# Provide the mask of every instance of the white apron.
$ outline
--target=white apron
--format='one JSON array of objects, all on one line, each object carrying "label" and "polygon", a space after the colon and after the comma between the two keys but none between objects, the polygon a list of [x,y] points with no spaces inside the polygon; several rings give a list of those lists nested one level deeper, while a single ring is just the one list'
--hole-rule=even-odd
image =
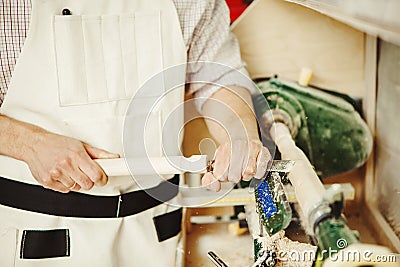
[{"label": "white apron", "polygon": [[[32,16],[30,28],[24,47],[16,65],[6,98],[0,112],[10,117],[37,125],[49,131],[79,139],[93,146],[123,155],[122,132],[124,117],[130,100],[145,81],[165,68],[186,62],[186,51],[175,6],[171,0],[62,0],[32,0]],[[42,266],[173,266],[175,261],[175,252],[178,236],[159,242],[153,221],[154,216],[170,212],[176,208],[163,204],[138,214],[120,218],[83,218],[48,215],[0,205],[0,266]],[[28,238],[49,230],[54,230],[50,236],[65,235],[65,255],[45,259],[24,257],[24,245],[29,246]],[[149,123],[152,134],[150,145],[146,144],[150,156],[162,156],[160,137],[163,120],[167,112],[183,101],[184,88],[180,88],[180,94],[174,93],[175,98],[165,102],[163,108],[151,114]],[[25,163],[5,156],[0,156],[0,176],[28,184],[37,184]],[[112,196],[140,189],[131,177],[111,177],[107,186],[94,188],[86,194]],[[66,7],[73,15],[61,15]],[[149,92],[149,97],[158,97],[153,92]],[[143,114],[137,114],[137,119],[142,120]],[[145,184],[149,187],[157,185],[150,183]],[[180,75],[183,84],[185,74]],[[147,177],[134,177],[138,179],[147,179]]]}]

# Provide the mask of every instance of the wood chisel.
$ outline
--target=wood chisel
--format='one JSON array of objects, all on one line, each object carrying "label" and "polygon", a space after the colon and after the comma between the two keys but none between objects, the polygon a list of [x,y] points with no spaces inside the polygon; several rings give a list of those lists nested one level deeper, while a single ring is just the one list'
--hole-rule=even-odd
[{"label": "wood chisel", "polygon": [[[95,160],[109,177],[114,176],[137,175],[147,175],[158,174],[162,175],[175,174],[179,174],[188,172],[193,173],[203,173],[207,171],[212,171],[214,167],[214,160],[210,161],[206,155],[194,155],[190,157],[177,156],[165,157],[141,158],[127,158],[105,159],[97,159]],[[268,171],[279,172],[288,173],[294,164],[294,161],[288,160],[273,160],[268,169]]]}]

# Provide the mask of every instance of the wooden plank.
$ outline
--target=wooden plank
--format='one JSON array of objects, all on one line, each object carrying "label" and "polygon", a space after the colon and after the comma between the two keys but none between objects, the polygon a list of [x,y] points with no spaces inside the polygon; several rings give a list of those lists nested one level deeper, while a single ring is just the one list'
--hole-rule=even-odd
[{"label": "wooden plank", "polygon": [[378,240],[379,244],[386,246],[395,252],[400,253],[400,239],[396,235],[391,227],[381,213],[375,203],[370,203],[372,202],[367,201],[367,210],[365,214],[368,219],[365,221],[372,227],[371,232],[374,232],[374,237]]},{"label": "wooden plank", "polygon": [[[375,181],[376,177],[375,164],[375,154],[374,150],[366,164],[365,187],[365,200],[367,211],[365,214],[367,223],[371,226],[372,230],[375,234],[375,237],[380,244],[387,246],[394,251],[400,252],[400,240],[396,235],[391,227],[378,209],[377,202],[378,201],[375,188],[376,186]],[[367,34],[366,42],[365,71],[366,83],[366,87],[363,105],[364,115],[375,141],[376,131],[376,113],[377,91],[377,87],[378,41],[376,37]]]},{"label": "wooden plank", "polygon": [[232,30],[239,40],[243,59],[247,64],[249,72],[252,78],[266,77],[277,74],[284,78],[297,81],[300,71],[304,67],[310,68],[314,74],[310,84],[329,89],[335,90],[355,96],[362,96],[364,89],[364,33],[320,13],[302,6],[279,0],[260,0],[254,2],[249,8],[232,27]]},{"label": "wooden plank", "polygon": [[[367,123],[370,129],[375,143],[376,127],[376,109],[377,87],[377,38],[369,35],[366,36],[365,55],[365,92],[363,100],[363,106],[364,116]],[[375,149],[371,154],[371,155],[366,164],[365,187],[365,196],[369,196],[365,200],[375,202],[374,186],[375,164]]]},{"label": "wooden plank", "polygon": [[386,41],[400,45],[400,25],[398,17],[398,11],[400,8],[400,2],[395,0],[378,1],[372,0],[360,0],[356,1],[340,0],[286,0],[286,1],[298,4],[309,8],[336,19],[359,30],[367,33],[372,36],[376,36]]}]

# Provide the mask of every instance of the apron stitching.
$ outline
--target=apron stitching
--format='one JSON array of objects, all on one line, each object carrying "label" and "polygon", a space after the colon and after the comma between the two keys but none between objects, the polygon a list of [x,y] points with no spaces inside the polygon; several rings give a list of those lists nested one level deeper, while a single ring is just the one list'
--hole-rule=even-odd
[{"label": "apron stitching", "polygon": [[106,63],[104,54],[104,36],[103,32],[104,22],[103,16],[102,15],[100,20],[101,30],[101,42],[102,50],[103,66],[105,77],[104,76],[106,89],[107,95],[107,99],[110,100],[109,91],[108,81],[107,77],[106,66],[105,68]]},{"label": "apron stitching", "polygon": [[[55,20],[55,16],[53,16],[52,19],[52,30],[53,28],[52,35],[52,44],[54,55],[54,61],[56,68],[55,73],[57,81],[57,88],[60,88],[60,81],[58,65],[57,49],[56,44],[56,35],[55,24],[56,24]],[[61,106],[61,95],[59,91],[58,96],[59,105]]]},{"label": "apron stitching", "polygon": [[121,202],[122,202],[122,198],[120,194],[117,205],[117,210],[116,217],[118,218],[119,217]]},{"label": "apron stitching", "polygon": [[84,68],[85,72],[85,77],[86,89],[85,87],[87,102],[89,102],[88,84],[87,73],[87,72],[86,53],[84,52],[86,51],[85,42],[86,38],[85,40],[84,28],[83,26],[85,22],[85,21],[82,16],[79,16],[80,20],[81,29],[82,37],[83,55],[83,59],[85,66]]},{"label": "apron stitching", "polygon": [[122,71],[124,82],[124,88],[125,98],[129,96],[128,95],[126,85],[126,81],[125,66],[124,61],[125,63],[123,52],[121,36],[121,16],[118,16],[118,22],[119,28],[118,26],[119,34],[120,49],[121,61],[122,67]]},{"label": "apron stitching", "polygon": [[26,237],[26,233],[28,232],[24,231],[23,232],[22,241],[21,248],[21,252],[20,257],[23,258],[24,258],[24,248]]},{"label": "apron stitching", "polygon": [[[164,61],[163,54],[164,56],[163,45],[163,40],[162,42],[163,36],[162,25],[161,20],[162,22],[162,12],[160,11],[158,11],[158,15],[159,31],[159,38],[161,57],[161,61],[162,69],[164,69],[165,65],[164,66]],[[162,77],[164,81],[164,79],[164,74]],[[164,82],[164,86],[165,86],[165,82]],[[164,90],[165,92],[165,89]]]},{"label": "apron stitching", "polygon": [[134,46],[134,57],[136,73],[135,87],[134,91],[135,90],[132,94],[133,97],[137,92],[138,92],[141,85],[141,81],[139,79],[139,74],[138,59],[137,52],[138,48],[137,37],[136,39],[137,31],[136,29],[137,23],[136,21],[137,13],[136,11],[133,15],[133,24],[134,22],[133,28],[134,32],[133,34],[134,42],[133,40]]},{"label": "apron stitching", "polygon": [[66,229],[66,255],[69,256],[69,229]]},{"label": "apron stitching", "polygon": [[[159,40],[158,40],[160,45],[159,49],[161,54],[161,63],[162,69],[163,71],[165,67],[164,62],[163,40],[163,36],[162,19],[162,14],[161,10],[158,11],[159,37],[158,35]],[[165,75],[161,75],[161,77],[163,81],[163,95],[166,91]],[[161,125],[162,123],[164,118],[161,116],[163,116],[163,112],[160,112],[161,117],[160,115]],[[160,141],[162,145],[162,139],[163,139],[162,135],[159,136],[160,140]]]}]

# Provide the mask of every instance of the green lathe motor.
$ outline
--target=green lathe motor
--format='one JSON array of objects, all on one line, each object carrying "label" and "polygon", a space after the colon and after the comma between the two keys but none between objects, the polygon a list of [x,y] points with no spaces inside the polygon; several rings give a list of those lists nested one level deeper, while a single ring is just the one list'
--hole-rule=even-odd
[{"label": "green lathe motor", "polygon": [[[349,171],[360,166],[366,161],[372,150],[372,137],[368,127],[350,101],[350,97],[336,93],[330,93],[314,88],[301,86],[296,83],[275,79],[258,83],[263,95],[256,96],[253,101],[260,126],[263,130],[264,140],[270,140],[268,128],[275,122],[281,122],[287,125],[297,145],[307,156],[319,177],[326,177]],[[350,244],[359,243],[357,234],[348,228],[341,214],[343,202],[342,198],[336,200],[336,198],[343,195],[338,191],[317,207],[312,221],[315,225],[316,238],[321,250],[336,248],[340,249],[338,240]],[[258,188],[256,195],[257,207],[261,222],[265,227],[269,236],[288,226],[291,212],[284,199],[274,197],[274,188],[281,185],[278,173],[271,173]],[[275,266],[274,254],[264,254],[260,255],[267,258],[263,266]],[[260,246],[255,239],[255,260],[259,258]],[[274,203],[275,210],[265,203],[269,204]],[[266,98],[269,108],[265,103]]]},{"label": "green lathe motor", "polygon": [[[263,93],[253,100],[259,123],[270,126],[274,120],[285,123],[289,128],[297,146],[304,151],[320,177],[326,177],[346,172],[360,166],[366,161],[372,150],[372,136],[366,124],[350,102],[348,96],[335,93],[330,93],[314,88],[301,86],[297,83],[274,78],[268,81],[257,83]],[[270,109],[265,104],[266,98]]]}]

